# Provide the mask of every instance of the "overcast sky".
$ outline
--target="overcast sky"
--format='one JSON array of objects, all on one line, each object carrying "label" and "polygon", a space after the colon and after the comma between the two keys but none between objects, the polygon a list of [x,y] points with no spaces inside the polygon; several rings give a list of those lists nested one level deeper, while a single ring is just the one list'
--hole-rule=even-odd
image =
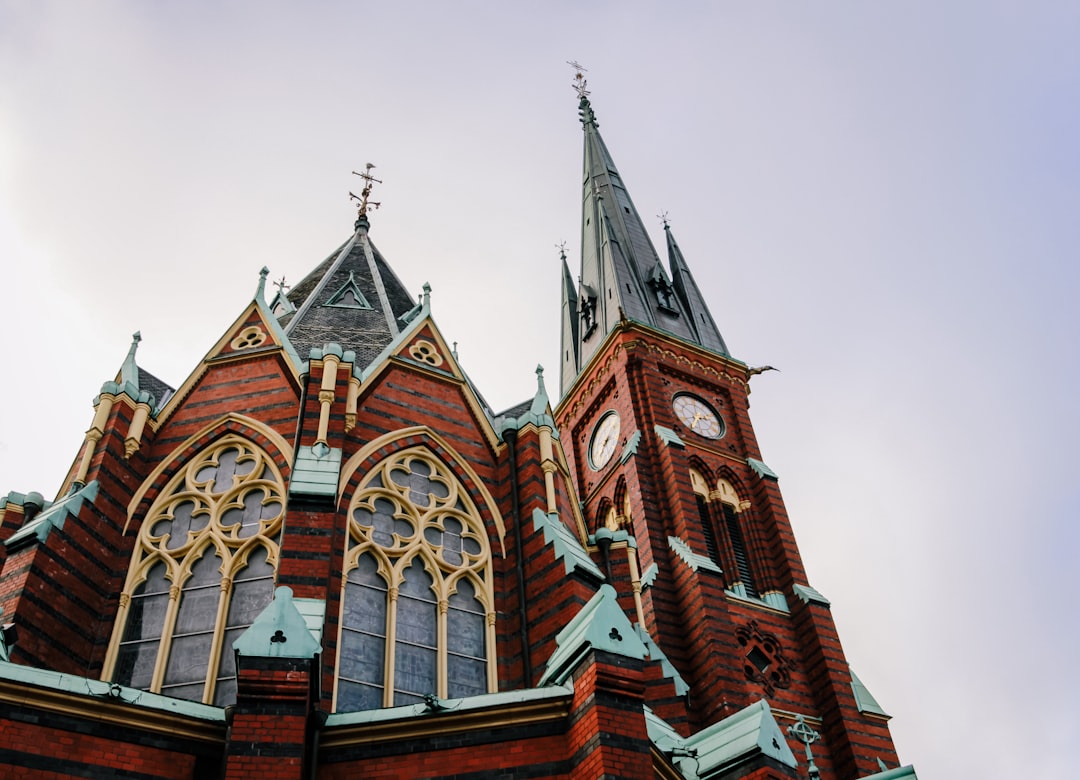
[{"label": "overcast sky", "polygon": [[751,411],[765,460],[778,473],[812,584],[830,599],[849,661],[888,713],[900,756],[926,780],[1071,777],[1075,772],[1080,649],[1075,571],[1080,549],[1077,264],[1080,230],[1080,3],[992,1],[639,3],[67,2],[0,0],[0,250],[7,314],[0,350],[0,490],[55,492],[92,418],[91,399],[120,366],[134,330],[141,330],[140,364],[176,387],[254,294],[261,266],[294,283],[350,235],[355,214],[346,197],[366,161],[379,166],[371,238],[410,288],[431,282],[434,317],[489,403],[499,410],[532,395],[536,363],[549,366],[548,389],[558,392],[559,241],[575,262],[580,238],[581,132],[567,59],[585,64],[600,128],[642,216],[668,211],[674,232],[736,358],[782,369],[754,379]]}]

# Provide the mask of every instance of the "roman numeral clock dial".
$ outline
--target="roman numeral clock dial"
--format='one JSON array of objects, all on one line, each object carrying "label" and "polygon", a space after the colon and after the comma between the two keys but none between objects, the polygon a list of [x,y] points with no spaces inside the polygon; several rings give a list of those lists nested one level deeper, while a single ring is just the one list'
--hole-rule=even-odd
[{"label": "roman numeral clock dial", "polygon": [[609,461],[613,455],[618,442],[620,427],[620,419],[616,411],[610,411],[601,418],[594,430],[589,449],[589,458],[591,467],[595,470],[603,468]]},{"label": "roman numeral clock dial", "polygon": [[725,429],[723,422],[715,411],[704,401],[696,396],[689,394],[680,394],[673,399],[673,409],[680,422],[690,430],[706,438],[717,439],[723,436]]}]

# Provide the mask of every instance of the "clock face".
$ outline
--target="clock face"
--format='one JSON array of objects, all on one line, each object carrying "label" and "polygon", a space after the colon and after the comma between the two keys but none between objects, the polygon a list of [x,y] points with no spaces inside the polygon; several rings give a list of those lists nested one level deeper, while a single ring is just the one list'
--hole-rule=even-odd
[{"label": "clock face", "polygon": [[723,436],[725,429],[722,421],[716,413],[708,404],[698,397],[687,394],[682,394],[675,397],[673,404],[673,408],[680,422],[692,431],[706,438],[716,439]]},{"label": "clock face", "polygon": [[603,468],[611,458],[614,453],[618,440],[620,429],[620,420],[617,412],[611,411],[604,416],[597,425],[593,434],[589,450],[591,465],[596,470]]}]

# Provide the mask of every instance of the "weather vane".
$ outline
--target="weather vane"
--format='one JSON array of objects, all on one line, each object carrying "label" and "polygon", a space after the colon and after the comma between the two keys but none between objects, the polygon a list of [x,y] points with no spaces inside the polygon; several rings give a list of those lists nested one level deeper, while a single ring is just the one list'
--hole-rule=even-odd
[{"label": "weather vane", "polygon": [[277,288],[279,293],[283,293],[287,289],[291,289],[291,287],[286,284],[286,280],[284,274],[280,280],[276,280],[272,282]]},{"label": "weather vane", "polygon": [[565,260],[566,256],[566,241],[564,240],[555,245],[558,250],[559,248],[561,257]]},{"label": "weather vane", "polygon": [[587,70],[576,61],[567,61],[567,64],[571,66],[575,71],[574,82],[572,86],[577,92],[580,99],[585,99],[591,93],[586,89],[587,83],[584,74]]},{"label": "weather vane", "polygon": [[656,216],[661,219],[663,225],[666,229],[669,225],[668,213],[666,210],[663,210]]},{"label": "weather vane", "polygon": [[350,198],[358,202],[358,216],[361,217],[365,216],[369,208],[376,209],[382,204],[379,202],[369,201],[369,197],[374,183],[382,183],[382,181],[377,179],[370,174],[370,170],[376,166],[368,162],[363,173],[355,171],[351,172],[364,180],[365,184],[359,196],[350,191]]}]

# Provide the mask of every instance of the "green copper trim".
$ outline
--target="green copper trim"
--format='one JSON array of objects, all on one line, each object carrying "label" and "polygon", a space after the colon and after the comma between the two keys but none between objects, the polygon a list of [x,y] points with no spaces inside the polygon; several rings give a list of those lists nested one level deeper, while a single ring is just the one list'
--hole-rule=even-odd
[{"label": "green copper trim", "polygon": [[566,574],[571,574],[576,568],[602,582],[606,578],[599,568],[592,560],[577,538],[559,519],[557,513],[548,514],[537,508],[533,510],[532,518],[535,528],[543,532],[545,544],[552,546],[556,557],[564,561]]},{"label": "green copper trim", "polygon": [[671,429],[659,425],[655,425],[655,430],[660,439],[669,446],[676,446],[684,448],[685,444],[677,434]]},{"label": "green copper trim", "polygon": [[625,464],[632,456],[636,455],[638,447],[642,437],[640,431],[635,430],[628,439],[619,458],[620,464]]},{"label": "green copper trim", "polygon": [[[359,288],[355,280],[353,271],[350,270],[348,279],[344,285],[328,299],[324,306],[362,310],[372,310],[372,307]],[[340,302],[348,292],[352,292],[357,303],[353,304],[345,304]]]},{"label": "green copper trim", "polygon": [[262,315],[264,320],[298,374],[304,374],[307,370],[307,364],[300,357],[291,341],[278,321],[277,317],[266,303],[264,295],[266,277],[268,273],[268,269],[264,267],[261,272],[259,285],[253,300]]},{"label": "green copper trim", "polygon": [[456,714],[472,711],[527,704],[572,697],[574,689],[572,680],[567,680],[565,684],[509,691],[504,691],[454,699],[443,699],[433,698],[431,703],[425,703],[363,711],[331,713],[324,724],[326,728],[390,722],[430,716],[441,711],[452,711]]},{"label": "green copper trim", "polygon": [[721,568],[715,564],[712,560],[707,557],[694,552],[685,541],[678,537],[668,536],[669,547],[694,571],[701,569],[714,572],[718,574],[722,574]]},{"label": "green copper trim", "polygon": [[325,448],[321,453],[312,446],[305,446],[297,449],[296,458],[289,485],[289,496],[300,495],[336,497],[342,459],[342,448]]},{"label": "green copper trim", "polygon": [[859,711],[863,713],[876,715],[887,718],[891,718],[883,709],[870,692],[855,673],[853,669],[849,665],[849,670],[851,677],[851,686]]},{"label": "green copper trim", "polygon": [[29,523],[25,525],[3,543],[9,552],[19,549],[34,541],[41,543],[45,541],[53,528],[62,530],[68,516],[76,516],[82,509],[84,502],[93,503],[98,494],[99,484],[94,480],[43,510]]},{"label": "green copper trim", "polygon": [[[206,721],[225,724],[224,709],[205,704],[164,696],[117,684],[64,673],[34,668],[12,663],[0,662],[0,679],[35,687],[58,691],[97,700],[110,700],[133,707],[160,711]],[[33,691],[27,691],[28,697],[33,700]]]},{"label": "green copper trim", "polygon": [[794,769],[798,764],[766,701],[762,699],[689,737],[683,738],[666,722],[645,706],[647,732],[652,743],[673,762],[686,780],[701,780],[724,776],[726,771],[756,755],[766,757]]},{"label": "green copper trim", "polygon": [[643,589],[651,586],[655,581],[658,574],[658,566],[654,561],[645,570],[641,577],[641,585]]},{"label": "green copper trim", "polygon": [[303,618],[310,634],[317,644],[321,646],[322,640],[323,626],[325,621],[326,603],[325,599],[303,598],[297,598],[293,597],[292,601],[297,610]]},{"label": "green copper trim", "polygon": [[578,664],[590,649],[644,661],[649,652],[642,642],[617,601],[617,594],[612,586],[604,584],[594,596],[556,636],[556,649],[549,660],[545,673],[539,682],[541,686],[551,683],[560,684],[566,681]]},{"label": "green copper trim", "polygon": [[532,424],[539,428],[548,428],[551,432],[552,438],[559,439],[559,433],[551,413],[550,401],[547,394],[543,375],[544,371],[542,364],[536,367],[537,385],[537,390],[528,411],[516,418],[510,417],[500,418],[498,429],[500,439],[504,438],[503,433],[508,430],[519,430],[528,424]]},{"label": "green copper trim", "polygon": [[291,589],[285,586],[276,588],[273,600],[259,615],[252,624],[232,645],[238,656],[252,657],[311,658],[319,654],[321,646],[311,634],[307,621],[293,602]]},{"label": "green copper trim", "polygon": [[773,471],[762,461],[752,458],[747,458],[746,462],[759,477],[775,481],[778,481],[778,475]]},{"label": "green copper trim", "polygon": [[639,638],[646,647],[650,660],[659,661],[665,677],[672,678],[677,696],[682,696],[689,692],[690,687],[671,663],[663,652],[653,640],[646,629],[639,624],[633,624]]},{"label": "green copper trim", "polygon": [[912,764],[904,766],[866,776],[861,780],[917,780],[917,776]]},{"label": "green copper trim", "polygon": [[811,604],[817,604],[827,608],[831,607],[831,602],[817,590],[808,585],[803,585],[796,582],[793,586],[794,595],[801,599],[804,603]]}]

